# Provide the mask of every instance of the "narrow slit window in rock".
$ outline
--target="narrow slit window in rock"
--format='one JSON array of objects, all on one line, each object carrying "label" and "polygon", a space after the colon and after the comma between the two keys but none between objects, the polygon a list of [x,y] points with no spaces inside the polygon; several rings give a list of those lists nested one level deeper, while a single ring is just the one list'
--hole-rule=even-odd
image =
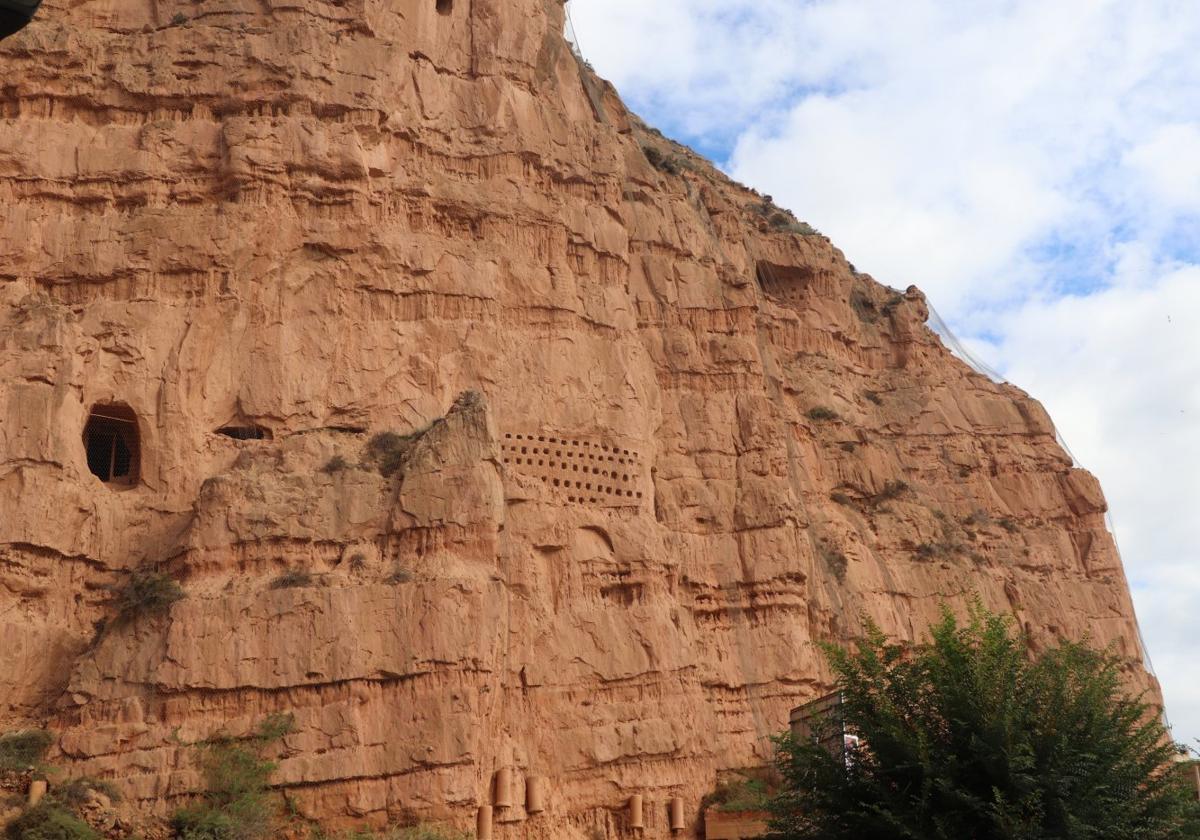
[{"label": "narrow slit window in rock", "polygon": [[226,426],[217,430],[217,433],[230,438],[241,441],[260,440],[268,440],[272,439],[271,432],[267,429],[257,426]]}]

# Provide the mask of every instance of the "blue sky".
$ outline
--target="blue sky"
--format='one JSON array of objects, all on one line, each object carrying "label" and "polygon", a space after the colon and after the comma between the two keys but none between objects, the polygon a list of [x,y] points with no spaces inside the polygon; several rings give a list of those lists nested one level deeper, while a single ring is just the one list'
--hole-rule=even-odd
[{"label": "blue sky", "polygon": [[646,120],[709,157],[737,179],[766,193],[832,238],[856,265],[892,287],[919,286],[971,351],[1045,404],[1077,456],[1104,484],[1149,649],[1164,689],[1176,738],[1200,746],[1200,673],[1194,652],[1200,629],[1200,289],[1200,58],[1200,5],[1190,0],[954,0],[655,0],[571,0],[571,12],[585,56]]}]

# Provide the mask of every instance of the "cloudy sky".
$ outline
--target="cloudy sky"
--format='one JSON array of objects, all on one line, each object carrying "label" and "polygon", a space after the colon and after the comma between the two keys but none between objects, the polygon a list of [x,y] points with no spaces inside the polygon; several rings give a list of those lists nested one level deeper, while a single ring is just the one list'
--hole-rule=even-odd
[{"label": "cloudy sky", "polygon": [[1200,48],[1200,3],[1188,0],[741,0],[572,0],[571,9],[580,48],[601,75],[615,82],[628,103],[651,123],[706,155],[737,179],[762,190],[828,235],[858,267],[895,288],[917,284],[972,352],[1046,404],[1079,461],[1102,478],[1150,655],[1164,688],[1176,738],[1200,747],[1200,517]]}]

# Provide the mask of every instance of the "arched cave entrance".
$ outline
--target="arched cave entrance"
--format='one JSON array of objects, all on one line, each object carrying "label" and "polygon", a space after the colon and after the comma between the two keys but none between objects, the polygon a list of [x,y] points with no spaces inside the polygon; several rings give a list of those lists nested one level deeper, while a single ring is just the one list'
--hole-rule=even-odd
[{"label": "arched cave entrance", "polygon": [[83,441],[88,467],[91,473],[107,484],[126,487],[132,487],[138,483],[140,471],[140,440],[137,418],[132,409],[122,404],[101,404],[92,408],[83,432]]},{"label": "arched cave entrance", "polygon": [[436,0],[436,9],[439,14],[444,16],[451,14],[453,7],[453,0]]}]

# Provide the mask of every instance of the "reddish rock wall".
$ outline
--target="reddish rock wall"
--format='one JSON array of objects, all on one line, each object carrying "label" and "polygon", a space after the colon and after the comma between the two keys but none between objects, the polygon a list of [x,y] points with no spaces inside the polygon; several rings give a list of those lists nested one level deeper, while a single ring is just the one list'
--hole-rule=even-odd
[{"label": "reddish rock wall", "polygon": [[[188,741],[248,729],[272,711],[296,714],[276,778],[303,813],[333,825],[416,816],[471,825],[499,767],[514,767],[519,803],[526,773],[547,779],[547,811],[527,820],[521,807],[497,811],[497,838],[586,840],[623,834],[629,796],[645,795],[648,838],[668,837],[666,801],[684,796],[692,825],[719,770],[762,763],[790,708],[828,687],[814,640],[852,637],[864,612],[899,637],[919,636],[941,602],[978,592],[990,607],[1014,611],[1036,642],[1087,632],[1139,662],[1132,608],[1095,479],[1071,466],[1039,404],[955,361],[929,330],[920,292],[897,293],[856,272],[824,237],[796,233],[759,198],[648,131],[567,50],[557,0],[459,0],[442,16],[432,0],[47,2],[38,22],[0,46],[0,629],[0,728],[44,722],[61,734],[58,759],[74,772],[112,779],[145,808],[164,813],[198,785]],[[105,486],[88,471],[81,435],[92,406],[125,403],[138,415],[141,481],[131,490]],[[167,615],[97,632],[94,623],[111,615],[109,588],[139,566],[169,570],[188,593]],[[396,473],[385,477],[365,452],[372,434],[421,430]],[[235,441],[215,431],[229,425],[260,425],[272,440]],[[641,144],[681,158],[677,174],[650,166]],[[287,569],[311,573],[311,586],[272,588]]]}]

